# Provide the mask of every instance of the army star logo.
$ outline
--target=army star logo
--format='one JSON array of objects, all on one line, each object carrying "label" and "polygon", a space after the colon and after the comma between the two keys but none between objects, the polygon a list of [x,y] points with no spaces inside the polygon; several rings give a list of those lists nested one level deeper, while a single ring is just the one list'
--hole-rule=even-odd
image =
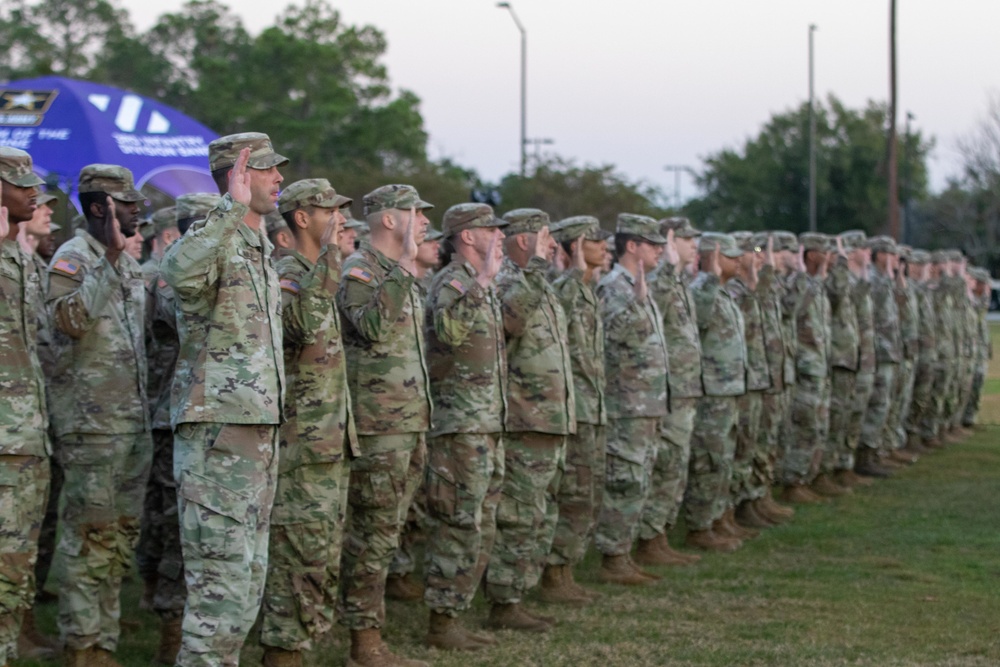
[{"label": "army star logo", "polygon": [[39,91],[18,89],[0,89],[0,125],[33,126],[39,125],[58,94],[58,90]]}]

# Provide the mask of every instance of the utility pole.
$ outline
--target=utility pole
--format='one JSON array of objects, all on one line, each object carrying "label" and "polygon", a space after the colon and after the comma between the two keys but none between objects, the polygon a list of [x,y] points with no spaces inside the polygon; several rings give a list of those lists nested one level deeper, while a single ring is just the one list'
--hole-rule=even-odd
[{"label": "utility pole", "polygon": [[520,108],[520,177],[525,179],[526,171],[526,150],[527,146],[526,127],[526,66],[527,52],[526,31],[509,2],[498,2],[496,6],[508,10],[520,33],[521,37]]},{"label": "utility pole", "polygon": [[816,155],[816,119],[814,93],[814,34],[817,29],[816,24],[810,24],[809,29],[809,194],[809,229],[812,233],[817,231],[817,187],[816,180],[817,176]]},{"label": "utility pole", "polygon": [[681,172],[691,172],[691,168],[686,165],[664,165],[664,170],[669,172],[672,171],[675,177],[674,196],[675,201],[674,206],[675,210],[679,211],[681,207]]},{"label": "utility pole", "polygon": [[896,0],[890,0],[890,91],[888,143],[887,147],[888,159],[888,233],[894,240],[900,240],[900,219],[898,195],[898,167],[896,121],[897,97],[896,29]]}]

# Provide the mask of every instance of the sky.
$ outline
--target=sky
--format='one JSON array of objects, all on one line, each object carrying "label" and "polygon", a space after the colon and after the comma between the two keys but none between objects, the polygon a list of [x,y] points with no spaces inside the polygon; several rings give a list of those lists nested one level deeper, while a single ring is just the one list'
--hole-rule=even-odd
[{"label": "sky", "polygon": [[[817,99],[832,93],[853,109],[863,107],[869,99],[889,99],[889,0],[510,0],[527,33],[527,137],[553,140],[541,149],[584,164],[613,164],[629,178],[659,186],[672,202],[677,193],[676,172],[663,169],[667,165],[701,170],[704,158],[724,148],[738,148],[772,116],[808,101],[808,25],[815,24],[815,88]],[[346,23],[376,25],[389,40],[385,61],[394,89],[413,90],[421,99],[431,158],[448,157],[494,181],[519,167],[520,101],[520,34],[508,10],[496,7],[496,0],[336,0],[332,2]],[[897,21],[900,133],[910,112],[912,128],[937,141],[929,162],[932,190],[940,190],[960,168],[957,140],[970,134],[985,115],[991,96],[1000,95],[1000,47],[995,33],[1000,20],[998,0],[898,0]],[[253,34],[272,24],[287,1],[228,0]],[[179,10],[184,0],[119,0],[141,31],[152,25],[161,13]],[[680,199],[697,194],[689,176],[681,170]]]}]

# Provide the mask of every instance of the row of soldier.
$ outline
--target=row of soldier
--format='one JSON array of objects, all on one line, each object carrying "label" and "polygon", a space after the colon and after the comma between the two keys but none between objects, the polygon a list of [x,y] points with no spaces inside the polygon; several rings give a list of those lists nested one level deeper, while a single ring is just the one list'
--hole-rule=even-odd
[{"label": "row of soldier", "polygon": [[[381,639],[386,584],[397,597],[422,597],[429,608],[428,645],[474,651],[497,640],[458,621],[482,581],[492,628],[542,632],[556,621],[524,607],[524,595],[538,584],[545,602],[588,605],[596,596],[573,580],[573,569],[592,542],[602,554],[600,581],[641,586],[659,577],[639,566],[690,564],[698,557],[672,549],[665,537],[684,512],[689,547],[729,552],[764,528],[788,520],[793,512],[770,497],[774,485],[789,502],[816,502],[888,474],[973,421],[988,343],[981,306],[989,275],[966,270],[960,254],[901,249],[886,237],[699,233],[688,221],[621,214],[613,241],[594,218],[582,215],[553,223],[537,209],[518,209],[497,218],[486,204],[460,204],[445,211],[439,233],[427,224],[428,205],[410,186],[384,186],[364,197],[364,222],[345,219],[352,202],[319,178],[281,187],[281,158],[264,135],[249,133],[213,141],[208,159],[222,195],[182,195],[171,213],[154,215],[153,259],[141,266],[129,255],[142,197],[124,168],[97,164],[83,170],[78,188],[86,222],[42,270],[4,243],[4,279],[20,277],[21,303],[3,323],[27,353],[45,359],[48,401],[30,363],[12,387],[5,469],[17,491],[18,556],[2,640],[13,658],[23,615],[22,649],[45,644],[32,625],[30,567],[46,497],[48,441],[25,442],[24,434],[51,417],[56,469],[62,470],[59,626],[68,664],[115,664],[120,584],[138,541],[138,568],[163,625],[158,662],[184,665],[233,664],[259,610],[266,665],[295,665],[336,620],[351,629],[350,665],[419,665],[391,653]],[[36,181],[25,153],[0,148],[5,203],[13,226],[30,224]],[[406,513],[418,506],[426,512],[425,586],[416,583]],[[445,266],[432,274],[440,243]],[[368,231],[356,253],[351,235]]]}]

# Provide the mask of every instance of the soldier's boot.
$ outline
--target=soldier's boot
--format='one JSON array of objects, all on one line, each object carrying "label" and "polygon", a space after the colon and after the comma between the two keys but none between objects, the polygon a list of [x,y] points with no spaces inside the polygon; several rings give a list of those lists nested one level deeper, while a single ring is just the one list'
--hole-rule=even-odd
[{"label": "soldier's boot", "polygon": [[679,554],[675,556],[667,543],[666,534],[657,534],[655,538],[648,540],[639,538],[633,560],[636,564],[649,566],[666,565],[686,565],[690,562]]},{"label": "soldier's boot", "polygon": [[154,659],[155,664],[170,665],[174,665],[181,646],[182,632],[182,617],[179,616],[175,618],[164,618],[161,620],[160,635],[160,643]]},{"label": "soldier's boot", "polygon": [[551,629],[551,625],[526,613],[520,603],[513,603],[509,604],[493,604],[486,623],[488,627],[496,629],[507,629],[537,633],[547,632]]},{"label": "soldier's boot", "polygon": [[736,522],[742,527],[753,529],[765,529],[775,526],[776,522],[772,521],[765,515],[758,512],[754,501],[748,500],[740,504],[735,513]]},{"label": "soldier's boot", "polygon": [[403,575],[391,575],[387,577],[385,591],[385,595],[387,598],[399,601],[415,601],[423,598],[424,587],[412,574],[408,573]]},{"label": "soldier's boot", "polygon": [[445,650],[468,651],[474,651],[486,648],[487,644],[475,640],[460,624],[457,618],[432,611],[430,613],[428,632],[424,641],[427,646]]},{"label": "soldier's boot", "polygon": [[930,449],[924,446],[922,437],[914,433],[908,433],[907,440],[904,451],[918,456],[929,453]]},{"label": "soldier's boot", "polygon": [[735,508],[729,508],[718,521],[720,524],[718,531],[727,536],[733,537],[741,541],[756,538],[760,533],[756,530],[742,527],[736,522],[735,515]]},{"label": "soldier's boot", "polygon": [[773,497],[772,491],[769,487],[761,501],[760,505],[764,507],[769,516],[776,517],[788,520],[794,517],[795,511],[792,507],[780,504]]},{"label": "soldier's boot", "polygon": [[111,651],[98,647],[94,647],[93,650],[91,666],[94,667],[123,667],[115,658],[114,655]]},{"label": "soldier's boot", "polygon": [[918,460],[919,456],[900,449],[892,449],[889,454],[889,458],[899,463],[906,465],[910,465],[914,463]]},{"label": "soldier's boot", "polygon": [[663,577],[659,575],[639,567],[632,558],[630,554],[626,554],[626,558],[629,565],[635,572],[652,582],[663,580]]},{"label": "soldier's boot", "polygon": [[877,455],[878,464],[890,470],[895,471],[903,469],[910,465],[896,460],[890,456],[888,452],[882,452]]},{"label": "soldier's boot", "polygon": [[874,479],[859,475],[850,469],[839,470],[835,474],[835,479],[839,485],[852,488],[862,486],[866,487],[874,484]]},{"label": "soldier's boot", "polygon": [[26,609],[24,614],[20,631],[17,642],[18,657],[23,659],[44,660],[52,660],[58,657],[60,647],[57,641],[42,634],[36,627],[33,609]]},{"label": "soldier's boot", "polygon": [[158,580],[158,575],[155,571],[154,574],[143,576],[143,593],[139,603],[139,609],[146,611],[153,610],[153,602]]},{"label": "soldier's boot", "polygon": [[360,630],[351,630],[351,647],[346,667],[429,667],[429,664],[423,661],[409,659],[393,654],[381,638],[380,629],[376,628],[369,628]]},{"label": "soldier's boot", "polygon": [[841,486],[835,482],[831,474],[822,472],[810,486],[810,490],[822,496],[829,497],[839,497],[854,492],[848,487]]},{"label": "soldier's boot", "polygon": [[855,472],[859,475],[866,477],[877,478],[886,478],[891,477],[894,471],[884,466],[879,462],[876,450],[867,449],[859,451],[855,468]]},{"label": "soldier's boot", "polygon": [[588,596],[581,596],[567,585],[564,572],[569,567],[565,565],[554,565],[550,564],[545,566],[542,576],[539,594],[542,601],[554,604],[564,604],[572,606],[585,606],[591,603],[592,599]]},{"label": "soldier's boot", "polygon": [[556,617],[539,613],[526,607],[522,607],[522,612],[530,617],[547,624],[550,626],[554,626],[558,625],[558,620]]},{"label": "soldier's boot", "polygon": [[804,484],[793,484],[785,486],[782,495],[782,499],[786,502],[800,504],[814,504],[824,502],[824,499],[814,493]]},{"label": "soldier's boot", "polygon": [[610,555],[604,554],[602,560],[601,566],[598,572],[598,580],[604,583],[616,584],[632,586],[649,584],[653,581],[632,566],[627,555]]},{"label": "soldier's boot", "polygon": [[685,542],[687,546],[704,550],[725,553],[730,553],[735,551],[742,546],[742,541],[727,537],[719,534],[710,528],[705,530],[688,531]]},{"label": "soldier's boot", "polygon": [[275,647],[265,646],[261,664],[264,667],[301,667],[303,663],[303,656],[301,651],[290,651]]},{"label": "soldier's boot", "polygon": [[575,592],[579,596],[588,598],[592,601],[602,598],[602,594],[596,591],[588,589],[576,582],[574,578],[573,569],[572,565],[567,565],[563,571],[563,575],[566,586]]},{"label": "soldier's boot", "polygon": [[790,521],[791,517],[783,513],[778,513],[772,510],[769,504],[769,497],[766,496],[753,501],[753,508],[756,513],[772,523],[772,525],[779,525]]},{"label": "soldier's boot", "polygon": [[661,551],[668,555],[667,556],[684,562],[680,563],[686,565],[693,564],[701,560],[701,556],[696,554],[686,553],[676,550],[671,546],[665,532],[662,542],[660,544]]},{"label": "soldier's boot", "polygon": [[64,667],[90,667],[95,664],[94,659],[94,649],[90,647],[82,649],[78,649],[66,647],[63,652],[63,663]]}]

